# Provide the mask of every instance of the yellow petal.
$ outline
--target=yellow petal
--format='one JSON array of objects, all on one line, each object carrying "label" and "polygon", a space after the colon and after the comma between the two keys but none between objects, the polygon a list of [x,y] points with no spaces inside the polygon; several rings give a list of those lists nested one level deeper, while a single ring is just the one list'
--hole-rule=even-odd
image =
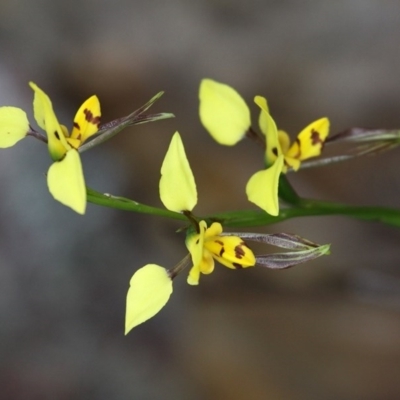
[{"label": "yellow petal", "polygon": [[278,138],[283,155],[287,153],[290,146],[290,140],[289,136],[285,131],[279,130],[278,133]]},{"label": "yellow petal", "polygon": [[[209,237],[216,236],[220,235],[223,231],[222,225],[218,222],[213,222],[210,226],[210,227],[206,229],[204,236],[205,240],[206,239]],[[204,224],[206,224],[205,221],[200,221],[202,222],[200,223],[204,222]]]},{"label": "yellow petal", "polygon": [[328,118],[322,118],[316,121],[315,121],[310,124],[299,133],[296,140],[285,155],[286,156],[297,159],[302,161],[303,160],[320,155],[322,150],[323,145],[328,135],[329,131],[329,126],[330,124]]},{"label": "yellow petal", "polygon": [[199,265],[202,259],[203,255],[203,250],[205,233],[207,229],[207,225],[205,221],[200,221],[199,226],[199,233],[189,233],[186,239],[185,243],[188,250],[190,252],[193,264],[195,266]]},{"label": "yellow petal", "polygon": [[205,274],[210,274],[213,272],[215,263],[212,254],[206,250],[202,250],[202,256],[201,260],[199,264],[193,266],[190,271],[186,282],[190,285],[198,285],[199,283],[200,273]]},{"label": "yellow petal", "polygon": [[99,127],[101,114],[100,107],[100,103],[97,96],[93,95],[83,103],[75,115],[73,127],[70,137],[73,139],[78,139],[82,145],[90,136],[91,136],[97,132]]},{"label": "yellow petal", "polygon": [[248,200],[254,203],[268,213],[274,216],[279,215],[279,201],[278,197],[279,177],[282,170],[284,161],[283,156],[279,156],[272,166],[265,170],[259,171],[252,176],[248,182],[246,188],[246,193],[248,197]]},{"label": "yellow petal", "polygon": [[199,284],[200,274],[200,264],[194,266],[190,269],[189,274],[187,279],[187,283],[190,285],[195,286]]},{"label": "yellow petal", "polygon": [[199,94],[200,104],[199,112],[201,122],[205,128],[216,141],[221,144],[231,146],[235,144],[243,138],[246,132],[250,127],[251,123],[250,116],[250,110],[243,99],[234,89],[229,86],[210,79],[202,79],[200,86]]},{"label": "yellow petal", "polygon": [[296,171],[300,168],[301,162],[299,159],[289,157],[285,156],[285,164],[287,165],[284,165],[282,172],[286,173],[287,171],[287,166],[292,168],[295,172]]},{"label": "yellow petal", "polygon": [[211,239],[205,240],[204,245],[207,250],[211,252],[214,258],[223,265],[229,268],[234,269],[250,267],[255,265],[256,259],[252,251],[239,236],[217,236]]},{"label": "yellow petal", "polygon": [[188,284],[193,285],[197,285],[199,282],[200,272],[203,258],[204,246],[204,239],[205,233],[207,229],[207,225],[205,221],[200,221],[199,226],[199,233],[194,232],[189,233],[186,239],[185,243],[187,248],[191,255],[193,265],[191,269],[187,280]]},{"label": "yellow petal", "polygon": [[86,190],[80,157],[78,151],[74,149],[70,149],[62,160],[54,162],[49,169],[47,179],[49,190],[55,199],[59,201],[63,204],[70,207],[78,213],[83,214],[85,213],[86,205]]},{"label": "yellow petal", "polygon": [[254,101],[261,109],[259,119],[259,123],[260,129],[266,138],[266,153],[265,157],[266,159],[267,165],[272,165],[278,156],[282,155],[282,151],[279,140],[277,127],[275,122],[269,113],[267,102],[265,98],[261,96],[255,96]]},{"label": "yellow petal", "polygon": [[50,155],[55,162],[63,158],[65,154],[71,147],[67,142],[62,129],[56,117],[52,107],[52,104],[49,98],[37,85],[30,81],[29,85],[34,91],[34,100],[33,104],[34,110],[34,116],[39,126],[46,131],[48,139],[48,147]]},{"label": "yellow petal", "polygon": [[172,282],[166,269],[160,266],[153,264],[148,264],[135,272],[130,281],[130,287],[127,294],[126,307],[125,330],[125,335],[136,326],[144,322],[152,317],[156,314],[164,307],[173,291]]},{"label": "yellow petal", "polygon": [[161,200],[166,208],[172,211],[179,212],[193,209],[197,202],[197,192],[194,177],[188,161],[180,135],[177,131],[172,138],[171,142],[163,162],[161,169],[161,177],[159,187]]},{"label": "yellow petal", "polygon": [[0,107],[0,148],[5,148],[10,147],[14,145],[20,140],[24,138],[27,134],[29,130],[29,122],[26,113],[21,109],[14,107]]}]

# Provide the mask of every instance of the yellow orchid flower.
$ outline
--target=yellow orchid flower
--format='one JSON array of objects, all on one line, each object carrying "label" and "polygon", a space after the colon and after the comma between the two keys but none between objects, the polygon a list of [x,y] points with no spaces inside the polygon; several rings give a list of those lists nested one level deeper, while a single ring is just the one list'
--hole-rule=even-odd
[{"label": "yellow orchid flower", "polygon": [[[35,83],[29,82],[30,87],[34,90],[34,99],[33,103],[34,115],[38,125],[46,132],[49,153],[54,162],[50,167],[47,176],[48,189],[55,199],[79,213],[84,214],[86,206],[86,188],[78,149],[86,140],[97,132],[100,122],[100,105],[97,96],[92,96],[82,104],[75,116],[72,130],[70,134],[65,126],[60,125],[54,112],[50,99]],[[0,149],[12,146],[32,132],[25,111],[15,107],[0,107]],[[46,141],[43,136],[42,140]]]},{"label": "yellow orchid flower", "polygon": [[326,117],[318,119],[310,124],[301,131],[291,146],[290,139],[287,133],[281,130],[278,131],[276,125],[269,112],[267,102],[265,98],[261,96],[255,96],[254,101],[261,109],[259,120],[260,129],[266,138],[266,152],[265,156],[267,165],[272,165],[280,155],[283,155],[285,163],[283,167],[283,172],[287,172],[287,168],[290,167],[296,171],[300,168],[301,161],[320,155],[325,141],[329,132],[329,121]]},{"label": "yellow orchid flower", "polygon": [[213,222],[209,228],[204,220],[199,222],[199,232],[187,234],[186,245],[191,255],[193,264],[188,277],[187,282],[191,285],[198,285],[200,276],[200,273],[209,274],[213,272],[214,268],[214,260],[231,269],[238,269],[250,267],[256,265],[256,258],[254,254],[241,237],[237,236],[225,236],[221,235],[223,231],[221,223]]},{"label": "yellow orchid flower", "polygon": [[83,172],[78,149],[86,140],[97,132],[100,121],[100,104],[97,96],[92,96],[82,104],[75,116],[73,124],[73,128],[70,134],[65,126],[60,125],[54,112],[49,97],[34,83],[30,81],[30,85],[34,92],[34,116],[40,128],[46,131],[48,142],[48,148],[50,155],[54,162],[49,169],[47,179],[49,190],[55,199],[79,213],[84,214],[86,207],[86,190]]},{"label": "yellow orchid flower", "polygon": [[[286,173],[289,167],[296,171],[300,168],[301,161],[320,155],[325,140],[329,130],[329,121],[326,117],[315,121],[302,130],[292,145],[288,135],[283,131],[278,131],[277,127],[269,112],[266,98],[257,95],[254,100],[261,109],[259,120],[260,131],[264,134],[266,143],[265,156],[266,169],[256,172],[249,180],[246,186],[246,193],[249,200],[273,216],[277,216],[279,212],[279,201],[278,197],[279,177],[282,172]],[[224,145],[234,145],[242,139],[251,126],[249,109],[242,97],[232,88],[227,85],[208,79],[202,79],[199,91],[200,105],[200,119],[203,125],[217,142]]]},{"label": "yellow orchid flower", "polygon": [[[214,259],[218,261],[222,264],[230,268],[236,268],[254,265],[255,259],[253,254],[240,237],[229,237],[219,236],[222,232],[222,226],[218,223],[213,223],[207,230],[207,225],[205,221],[201,221],[198,226],[199,232],[195,234],[190,233],[186,242],[187,247],[192,257],[193,265],[188,280],[188,284],[198,284],[199,276],[200,272],[205,273],[211,273],[214,267]],[[177,131],[173,137],[163,162],[161,170],[160,189],[160,198],[167,209],[177,212],[190,211],[194,208],[197,203],[197,190],[192,170],[188,161],[180,135]],[[243,260],[241,255],[243,251]]]}]

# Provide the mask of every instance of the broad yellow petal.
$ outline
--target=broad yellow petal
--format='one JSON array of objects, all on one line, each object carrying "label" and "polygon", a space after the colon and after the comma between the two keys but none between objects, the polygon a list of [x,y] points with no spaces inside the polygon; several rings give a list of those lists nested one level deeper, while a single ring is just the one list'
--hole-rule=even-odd
[{"label": "broad yellow petal", "polygon": [[250,111],[244,100],[234,89],[229,86],[210,79],[202,79],[199,92],[200,106],[199,111],[200,119],[204,127],[217,142],[223,145],[232,146],[242,139],[249,128],[251,124]]},{"label": "broad yellow petal", "polygon": [[29,130],[29,122],[26,113],[21,109],[14,107],[10,107],[0,107],[0,148],[5,148],[10,147],[14,145],[20,140],[24,138],[27,134]]},{"label": "broad yellow petal", "polygon": [[55,199],[59,201],[63,204],[71,208],[79,214],[84,214],[86,207],[86,190],[80,157],[78,151],[74,149],[70,149],[62,160],[54,162],[49,169],[47,179],[49,190]]},{"label": "broad yellow petal", "polygon": [[34,98],[33,105],[35,118],[39,127],[46,131],[48,139],[48,147],[50,155],[55,162],[63,158],[65,154],[71,147],[67,142],[62,129],[57,119],[52,107],[52,104],[49,98],[37,85],[30,81],[29,85],[34,91]]},{"label": "broad yellow petal", "polygon": [[255,96],[254,101],[261,109],[259,119],[259,123],[260,129],[266,138],[266,152],[265,156],[267,165],[272,165],[278,156],[282,155],[282,151],[279,140],[277,127],[275,122],[269,113],[267,102],[265,98],[261,96]]},{"label": "broad yellow petal", "polygon": [[101,114],[100,103],[97,96],[93,95],[83,103],[77,112],[74,119],[73,128],[70,136],[72,139],[76,139],[80,140],[80,144],[82,144],[91,136],[97,132],[99,127]]},{"label": "broad yellow petal", "polygon": [[315,121],[310,124],[299,133],[296,140],[285,155],[286,156],[297,159],[301,161],[306,159],[320,155],[325,141],[328,135],[329,131],[329,126],[330,124],[328,118],[322,118],[316,121]]},{"label": "broad yellow petal", "polygon": [[166,269],[155,264],[148,264],[135,272],[130,281],[130,287],[127,294],[126,307],[125,330],[125,335],[136,326],[144,322],[152,317],[156,314],[164,307],[173,291],[172,281]]},{"label": "broad yellow petal", "polygon": [[194,177],[188,161],[180,135],[177,131],[173,136],[162,165],[161,170],[161,177],[159,185],[160,195],[161,200],[166,208],[172,211],[180,212],[193,209],[197,202],[197,192]]},{"label": "broad yellow petal", "polygon": [[274,216],[279,215],[279,201],[278,197],[279,177],[282,170],[284,161],[283,156],[279,156],[271,167],[265,170],[259,171],[252,176],[248,182],[246,188],[246,193],[248,197],[248,200],[254,203],[268,213]]}]

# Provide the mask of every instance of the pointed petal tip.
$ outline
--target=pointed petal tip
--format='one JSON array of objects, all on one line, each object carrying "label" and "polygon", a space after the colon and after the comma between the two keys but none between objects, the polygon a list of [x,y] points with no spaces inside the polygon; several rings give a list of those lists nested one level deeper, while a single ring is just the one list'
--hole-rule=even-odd
[{"label": "pointed petal tip", "polygon": [[161,175],[159,187],[160,198],[166,208],[171,211],[180,212],[186,210],[191,211],[197,203],[197,190],[194,176],[187,158],[182,140],[180,136],[179,132],[175,132],[172,138],[161,168]]}]

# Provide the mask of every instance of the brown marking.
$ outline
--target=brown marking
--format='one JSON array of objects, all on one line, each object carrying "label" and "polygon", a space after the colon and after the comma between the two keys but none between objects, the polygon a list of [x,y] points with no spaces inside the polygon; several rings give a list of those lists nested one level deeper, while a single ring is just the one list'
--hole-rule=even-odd
[{"label": "brown marking", "polygon": [[54,133],[57,139],[60,140],[60,137],[58,132],[56,130]]},{"label": "brown marking", "polygon": [[234,250],[235,252],[235,257],[238,259],[242,259],[245,254],[245,252],[242,247],[246,245],[245,244],[244,242],[241,242],[239,245],[235,246]]},{"label": "brown marking", "polygon": [[273,154],[277,157],[278,157],[278,149],[275,147],[273,147],[271,151],[272,151]]},{"label": "brown marking", "polygon": [[310,138],[313,146],[314,145],[321,144],[321,147],[323,144],[323,139],[322,141],[319,132],[313,129],[312,129]]},{"label": "brown marking", "polygon": [[196,244],[199,244],[199,237],[196,242]]},{"label": "brown marking", "polygon": [[93,114],[89,109],[85,109],[84,111],[85,117],[86,120],[91,123],[98,126],[100,123],[100,116],[94,116]]},{"label": "brown marking", "polygon": [[73,122],[73,126],[77,129],[80,130],[81,129],[79,124],[77,122]]},{"label": "brown marking", "polygon": [[220,245],[221,247],[221,249],[219,253],[219,256],[222,257],[225,251],[224,244],[221,240],[215,240],[214,242]]},{"label": "brown marking", "polygon": [[237,263],[232,263],[233,266],[237,269],[242,269],[243,267],[241,264]]}]

